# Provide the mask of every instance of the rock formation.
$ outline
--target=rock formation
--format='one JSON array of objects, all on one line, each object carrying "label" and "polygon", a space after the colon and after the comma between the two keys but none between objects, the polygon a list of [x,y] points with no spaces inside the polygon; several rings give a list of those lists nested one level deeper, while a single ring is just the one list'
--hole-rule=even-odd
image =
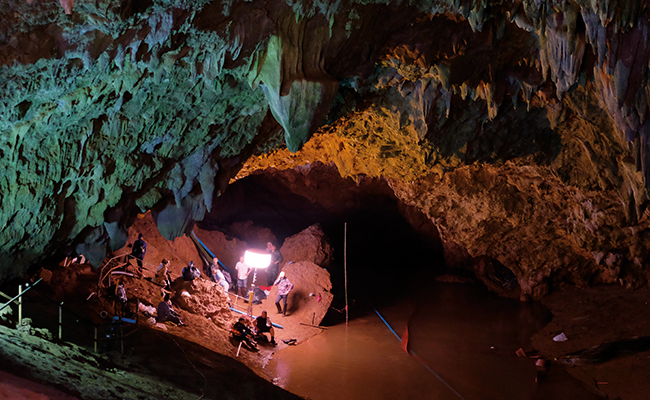
[{"label": "rock formation", "polygon": [[225,330],[229,330],[235,320],[229,308],[229,301],[228,296],[224,291],[222,287],[206,279],[196,279],[190,282],[185,282],[179,278],[172,287],[176,295],[172,300],[181,308],[193,314],[209,318],[220,328]]},{"label": "rock formation", "polygon": [[[330,276],[328,272],[317,265],[309,261],[300,261],[286,264],[283,269],[287,276],[294,285],[294,290],[289,294],[288,310],[288,314],[294,317],[291,322],[302,320],[317,325],[322,321],[330,306],[333,296],[330,292],[331,288]],[[271,291],[270,299],[275,300],[278,290],[274,287]]]},{"label": "rock formation", "polygon": [[138,214],[150,210],[161,234],[169,240],[186,233],[209,213],[220,213],[212,204],[232,180],[266,168],[289,169],[320,162],[359,182],[367,178],[385,179],[400,201],[418,209],[434,224],[443,246],[459,263],[503,266],[513,273],[524,297],[539,298],[563,281],[577,285],[604,282],[636,287],[647,283],[648,244],[649,112],[649,10],[645,1],[468,1],[298,1],[264,0],[229,2],[201,0],[98,1],[8,0],[0,13],[0,168],[4,171],[0,184],[0,253],[5,261],[0,272],[0,282],[33,270],[44,262],[57,262],[69,255],[82,254],[95,265],[128,242],[127,230]]},{"label": "rock formation", "polygon": [[320,226],[316,225],[312,225],[299,233],[286,239],[281,249],[285,263],[304,261],[308,261],[323,268],[328,268],[332,260],[332,249],[328,240]]}]

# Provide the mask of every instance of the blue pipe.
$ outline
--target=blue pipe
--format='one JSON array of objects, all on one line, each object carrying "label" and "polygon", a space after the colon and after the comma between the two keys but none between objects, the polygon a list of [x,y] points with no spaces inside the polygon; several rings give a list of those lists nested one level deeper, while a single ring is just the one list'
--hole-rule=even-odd
[{"label": "blue pipe", "polygon": [[[410,354],[416,357],[424,367],[432,373],[455,394],[461,399],[464,400],[466,399],[461,395],[441,377],[431,368],[426,364],[417,356],[415,352],[411,350],[409,351],[407,350],[409,354]],[[375,307],[376,313],[385,324],[390,330],[398,339],[401,343],[402,339],[401,338],[388,323]]]},{"label": "blue pipe", "polygon": [[[205,249],[212,258],[216,258],[216,255],[210,251],[208,247],[197,237],[193,231],[192,230],[192,235],[194,239],[196,239],[201,246]],[[218,264],[223,268],[230,274],[232,275],[230,270],[220,261],[222,260],[218,260]]]},{"label": "blue pipe", "polygon": [[376,308],[375,310],[377,314],[380,318],[390,330],[397,338],[401,343],[402,340],[401,338],[388,323],[384,318],[379,312]]},{"label": "blue pipe", "polygon": [[[236,309],[231,307],[229,307],[230,309],[231,310],[244,315],[248,315],[247,313]],[[283,329],[283,326],[280,325],[273,322],[272,321],[272,325],[280,329]]]},{"label": "blue pipe", "polygon": [[115,321],[122,321],[133,324],[136,324],[136,320],[135,319],[120,317],[118,316],[114,316],[113,319]]}]

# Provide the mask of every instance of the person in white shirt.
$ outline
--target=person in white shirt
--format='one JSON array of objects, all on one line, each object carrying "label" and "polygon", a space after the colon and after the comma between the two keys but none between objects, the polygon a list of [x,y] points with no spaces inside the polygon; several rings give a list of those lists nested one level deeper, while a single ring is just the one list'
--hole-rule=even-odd
[{"label": "person in white shirt", "polygon": [[235,268],[237,271],[237,283],[239,295],[242,297],[246,297],[246,292],[248,285],[247,283],[249,274],[252,269],[251,267],[244,263],[244,256],[240,256],[240,261],[236,264]]}]

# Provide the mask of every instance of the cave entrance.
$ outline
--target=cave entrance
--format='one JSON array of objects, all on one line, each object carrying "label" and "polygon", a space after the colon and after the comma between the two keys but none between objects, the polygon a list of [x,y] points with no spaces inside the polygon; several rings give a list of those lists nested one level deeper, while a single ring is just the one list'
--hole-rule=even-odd
[{"label": "cave entrance", "polygon": [[280,171],[270,170],[247,177],[232,183],[223,194],[213,202],[213,212],[198,224],[201,229],[222,231],[226,234],[248,242],[250,246],[264,248],[266,244],[249,237],[236,237],[242,232],[234,227],[250,221],[256,226],[270,229],[276,237],[280,248],[284,240],[314,224],[319,224],[333,248],[333,264],[328,268],[333,285],[334,308],[344,308],[344,244],[347,223],[347,263],[349,302],[374,302],[420,290],[444,270],[444,260],[441,243],[436,227],[415,208],[401,204],[385,181],[381,179],[362,178],[359,182],[341,178],[335,167],[316,164],[308,168]]},{"label": "cave entrance", "polygon": [[[450,271],[445,265],[442,245],[436,227],[418,211],[399,202],[386,182],[380,179],[342,180],[334,166],[315,165],[286,171],[268,170],[234,182],[213,204],[213,212],[198,224],[203,230],[219,230],[246,242],[252,247],[264,247],[264,243],[237,236],[235,226],[250,220],[253,225],[271,229],[280,245],[287,238],[318,222],[333,248],[334,263],[329,268],[333,285],[334,300],[332,308],[341,310],[345,306],[343,264],[344,226],[347,222],[347,263],[350,306],[350,326],[345,327],[344,314],[331,311],[322,323],[329,329],[310,339],[310,345],[277,351],[268,367],[278,385],[292,392],[311,398],[409,398],[427,394],[438,399],[483,398],[486,393],[500,393],[505,386],[509,388],[505,399],[527,398],[533,394],[534,366],[522,363],[514,351],[529,344],[530,337],[548,322],[549,312],[538,304],[502,298],[489,291],[482,283],[457,284],[437,281],[437,277]],[[453,269],[455,275],[474,275],[471,270]],[[573,383],[567,379],[559,383],[566,390]],[[439,381],[430,371],[439,371],[445,379]],[[418,358],[408,356],[404,348],[418,353]]]}]

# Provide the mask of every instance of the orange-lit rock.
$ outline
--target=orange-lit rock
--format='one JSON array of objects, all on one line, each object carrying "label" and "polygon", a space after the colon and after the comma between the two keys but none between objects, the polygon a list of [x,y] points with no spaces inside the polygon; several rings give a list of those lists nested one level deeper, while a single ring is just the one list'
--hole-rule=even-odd
[{"label": "orange-lit rock", "polygon": [[75,2],[75,0],[59,0],[60,4],[63,8],[65,12],[67,15],[71,15],[72,14],[72,10],[74,6]]},{"label": "orange-lit rock", "polygon": [[332,247],[321,229],[318,225],[313,225],[297,234],[286,239],[282,246],[281,251],[285,263],[292,262],[308,261],[317,265],[323,268],[329,267],[332,260]]}]

